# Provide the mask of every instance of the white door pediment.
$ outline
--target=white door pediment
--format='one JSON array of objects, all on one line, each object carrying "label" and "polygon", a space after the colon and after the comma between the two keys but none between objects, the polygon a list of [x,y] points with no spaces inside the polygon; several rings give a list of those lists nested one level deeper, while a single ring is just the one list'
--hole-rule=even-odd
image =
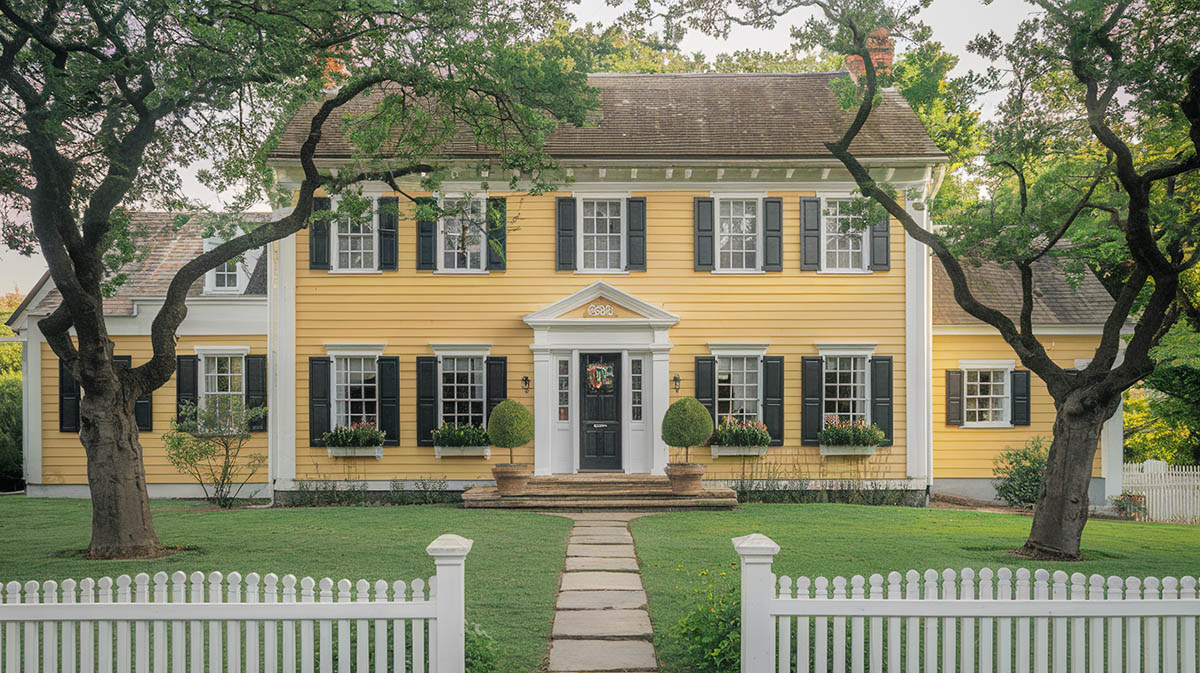
[{"label": "white door pediment", "polygon": [[665,328],[675,325],[680,317],[603,281],[598,281],[584,288],[524,317],[524,322],[531,327],[551,327],[559,325],[604,324],[643,325],[648,327]]}]

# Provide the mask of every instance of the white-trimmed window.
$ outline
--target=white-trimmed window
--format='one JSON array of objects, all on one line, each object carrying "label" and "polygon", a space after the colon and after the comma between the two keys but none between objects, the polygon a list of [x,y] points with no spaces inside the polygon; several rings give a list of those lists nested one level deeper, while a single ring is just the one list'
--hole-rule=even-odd
[{"label": "white-trimmed window", "polygon": [[378,216],[377,199],[371,197],[371,211],[360,218],[341,217],[337,219],[332,231],[333,239],[333,269],[339,271],[378,271],[377,253],[378,243]]},{"label": "white-trimmed window", "polygon": [[644,360],[641,358],[633,358],[630,360],[631,382],[631,420],[637,422],[643,420],[643,413],[644,401],[643,397],[644,389]]},{"label": "white-trimmed window", "polygon": [[619,272],[624,270],[624,246],[625,228],[624,199],[615,197],[609,198],[597,198],[585,197],[580,199],[581,212],[580,243],[582,253],[580,270],[594,272]]},{"label": "white-trimmed window", "polygon": [[558,403],[557,405],[559,421],[569,421],[570,413],[570,360],[567,358],[561,358],[557,360],[557,383]]},{"label": "white-trimmed window", "polygon": [[717,199],[716,236],[716,269],[720,271],[738,271],[745,272],[761,270],[759,257],[762,241],[761,209],[759,198],[721,197]]},{"label": "white-trimmed window", "polygon": [[487,254],[487,222],[486,199],[474,197],[470,198],[460,196],[443,198],[441,208],[451,212],[440,220],[438,236],[438,270],[448,272],[481,272],[485,270]]},{"label": "white-trimmed window", "polygon": [[377,424],[378,385],[377,370],[377,357],[373,355],[334,355],[333,360],[333,399],[334,426],[348,427],[362,423]]},{"label": "white-trimmed window", "polygon": [[484,427],[486,423],[485,410],[485,386],[484,357],[475,355],[440,356],[441,403],[440,420],[441,424],[470,425]]},{"label": "white-trimmed window", "polygon": [[755,420],[759,419],[760,399],[759,370],[760,356],[729,355],[717,357],[717,417],[719,421],[731,416],[740,421]]},{"label": "white-trimmed window", "polygon": [[825,422],[853,422],[869,420],[868,388],[867,383],[869,358],[865,355],[838,354],[825,356],[823,362],[823,417]]},{"label": "white-trimmed window", "polygon": [[1011,423],[1010,407],[1011,403],[1010,379],[1015,363],[1010,361],[968,361],[959,363],[963,373],[963,427],[1009,427]]},{"label": "white-trimmed window", "polygon": [[821,250],[822,250],[822,271],[853,272],[866,271],[869,258],[867,239],[867,228],[853,229],[848,228],[857,224],[861,226],[862,217],[850,213],[850,199],[840,198],[826,198],[823,205]]},{"label": "white-trimmed window", "polygon": [[[247,251],[238,259],[229,260],[208,271],[205,275],[205,294],[243,294],[247,288],[251,276],[260,258],[262,248]],[[203,247],[205,252],[210,251],[225,241],[221,239],[213,238],[204,240]]]},{"label": "white-trimmed window", "polygon": [[249,347],[197,347],[196,351],[199,365],[198,406],[215,414],[220,425],[232,420],[239,410],[244,408],[245,398],[245,375],[244,358],[249,352]]}]

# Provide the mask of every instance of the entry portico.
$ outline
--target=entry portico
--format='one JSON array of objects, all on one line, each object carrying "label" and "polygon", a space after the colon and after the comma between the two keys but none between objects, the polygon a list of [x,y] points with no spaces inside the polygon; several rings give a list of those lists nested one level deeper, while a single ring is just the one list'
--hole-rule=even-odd
[{"label": "entry portico", "polygon": [[570,474],[589,471],[664,474],[669,450],[657,433],[669,402],[669,329],[680,321],[678,316],[600,280],[523,318],[533,331],[535,441],[534,468],[535,475]]}]

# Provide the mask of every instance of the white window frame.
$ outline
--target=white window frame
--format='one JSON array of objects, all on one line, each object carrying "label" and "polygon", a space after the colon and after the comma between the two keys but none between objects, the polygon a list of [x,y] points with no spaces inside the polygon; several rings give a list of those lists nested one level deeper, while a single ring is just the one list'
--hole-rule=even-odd
[{"label": "white window frame", "polygon": [[245,356],[249,355],[251,349],[247,346],[197,346],[193,348],[198,360],[197,375],[197,408],[206,409],[208,397],[211,393],[206,389],[207,379],[206,365],[208,357],[233,357],[242,359],[241,378],[241,388],[240,398],[245,402],[246,379]]},{"label": "white window frame", "polygon": [[481,382],[483,409],[483,420],[482,425],[486,430],[487,424],[487,358],[490,354],[492,346],[488,344],[484,345],[474,344],[466,344],[462,345],[433,345],[432,347],[437,358],[437,427],[444,425],[442,404],[443,400],[442,392],[443,380],[443,359],[447,357],[460,358],[479,358],[481,362]]},{"label": "white window frame", "polygon": [[[709,351],[717,360],[714,366],[714,376],[719,377],[720,363],[720,357],[750,357],[757,358],[757,407],[756,418],[761,421],[764,401],[763,396],[763,359],[768,348],[767,344],[717,344],[709,343]],[[719,382],[714,378],[714,402],[715,408],[719,408]],[[716,422],[720,424],[722,417],[718,411]]]},{"label": "white window frame", "polygon": [[826,362],[828,357],[864,357],[864,419],[867,424],[873,423],[871,397],[871,360],[876,349],[876,345],[844,344],[842,345],[818,345],[818,354],[822,359],[822,369],[821,392],[822,403],[821,414],[821,428],[825,426],[826,415],[824,406],[825,402],[825,386]]},{"label": "white window frame", "polygon": [[[647,407],[647,391],[648,357],[641,355],[630,355],[628,359],[630,380],[629,388],[630,392],[630,423],[641,425],[645,423]],[[641,394],[641,403],[634,403],[634,392]],[[634,361],[639,362],[640,372],[634,372]],[[632,414],[636,410],[641,412],[641,418],[635,419]],[[638,385],[635,389],[633,377],[639,377]]]},{"label": "white window frame", "polygon": [[[622,193],[602,192],[574,193],[576,204],[576,274],[628,274],[628,220],[627,203],[630,196],[629,192]],[[603,200],[619,200],[621,229],[620,238],[621,242],[620,267],[616,269],[584,269],[584,241],[583,222],[584,200],[592,201]]]},{"label": "white window frame", "polygon": [[[246,291],[250,279],[262,253],[262,248],[254,248],[243,253],[241,261],[230,261],[236,264],[236,285],[232,287],[216,287],[216,277],[219,267],[210,270],[205,273],[205,280],[204,293],[214,295],[240,295]],[[210,251],[226,241],[220,238],[208,238],[203,240],[203,248],[204,252]]]},{"label": "white window frame", "polygon": [[[445,249],[444,230],[446,218],[442,217],[437,220],[435,233],[436,241],[436,273],[457,275],[464,274],[488,274],[488,258],[490,245],[487,234],[487,223],[484,231],[480,259],[480,268],[476,269],[471,268],[457,269],[446,268],[444,264]],[[486,222],[487,218],[488,200],[487,191],[481,192],[450,192],[437,194],[439,207],[443,207],[446,201],[462,200],[481,201],[481,212]]]},{"label": "white window frame", "polygon": [[[1012,379],[1011,375],[1016,366],[1015,360],[959,360],[958,367],[963,373],[963,423],[961,427],[968,428],[1012,428],[1012,410],[1011,406],[1012,394]],[[984,371],[982,370],[1003,371],[1004,394],[1002,399],[1003,421],[970,422],[966,421],[967,413],[966,404],[968,371]]]},{"label": "white window frame", "polygon": [[[554,363],[555,393],[555,416],[556,422],[563,426],[567,426],[571,423],[573,392],[573,359],[569,356],[555,356],[553,359]],[[567,395],[565,406],[561,402],[561,395],[564,391]],[[563,363],[567,364],[565,376],[560,370]],[[562,418],[560,412],[565,408],[568,418]],[[565,381],[566,388],[561,387]]]},{"label": "white window frame", "polygon": [[377,403],[375,425],[379,430],[379,416],[378,397],[379,389],[378,360],[382,355],[386,346],[382,344],[326,344],[326,353],[330,360],[330,379],[329,383],[330,397],[329,425],[331,429],[337,426],[337,357],[352,357],[371,358],[375,361]]},{"label": "white window frame", "polygon": [[[765,215],[764,200],[767,196],[766,192],[746,193],[734,193],[710,193],[713,199],[713,273],[736,274],[759,274],[766,273],[763,269],[763,256],[765,252]],[[721,201],[752,200],[756,202],[756,229],[755,260],[752,268],[725,268],[721,265],[720,228]]]},{"label": "white window frame", "polygon": [[[379,230],[379,213],[378,202],[382,194],[371,193],[362,195],[371,201],[371,218],[372,234],[369,238],[372,244],[372,255],[373,263],[371,268],[345,268],[340,266],[338,248],[340,218],[336,217],[329,222],[330,234],[330,269],[332,273],[345,274],[373,274],[380,273],[379,264],[380,259]],[[331,197],[331,207],[335,212],[340,202],[340,197]]]},{"label": "white window frame", "polygon": [[859,197],[848,192],[820,194],[820,260],[819,273],[836,274],[870,274],[870,226],[864,227],[858,234],[861,239],[862,253],[862,266],[858,268],[850,267],[831,267],[827,265],[828,238],[831,234],[829,228],[830,223],[826,215],[826,209],[829,201],[843,201],[852,200]]}]

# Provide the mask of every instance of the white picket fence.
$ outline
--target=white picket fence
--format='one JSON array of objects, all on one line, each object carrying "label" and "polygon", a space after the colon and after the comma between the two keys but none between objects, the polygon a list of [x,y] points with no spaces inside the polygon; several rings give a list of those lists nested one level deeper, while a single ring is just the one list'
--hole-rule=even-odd
[{"label": "white picket fence", "polygon": [[1173,466],[1163,461],[1149,460],[1142,463],[1126,463],[1123,467],[1123,491],[1145,495],[1145,518],[1154,521],[1185,523],[1200,523],[1200,466]]},{"label": "white picket fence", "polygon": [[107,578],[6,584],[0,609],[0,669],[5,673],[285,673],[341,672],[464,673],[465,560],[473,541],[454,535],[442,535],[426,548],[436,566],[436,575],[428,580],[377,582],[304,578],[213,573],[136,575]]},{"label": "white picket fence", "polygon": [[753,534],[732,541],[741,559],[741,669],[743,673],[910,672],[1019,673],[1197,673],[1197,617],[1200,613],[1196,578],[1124,578],[1019,569],[908,572],[845,578],[776,577],[771,567],[780,547],[764,535]]}]

